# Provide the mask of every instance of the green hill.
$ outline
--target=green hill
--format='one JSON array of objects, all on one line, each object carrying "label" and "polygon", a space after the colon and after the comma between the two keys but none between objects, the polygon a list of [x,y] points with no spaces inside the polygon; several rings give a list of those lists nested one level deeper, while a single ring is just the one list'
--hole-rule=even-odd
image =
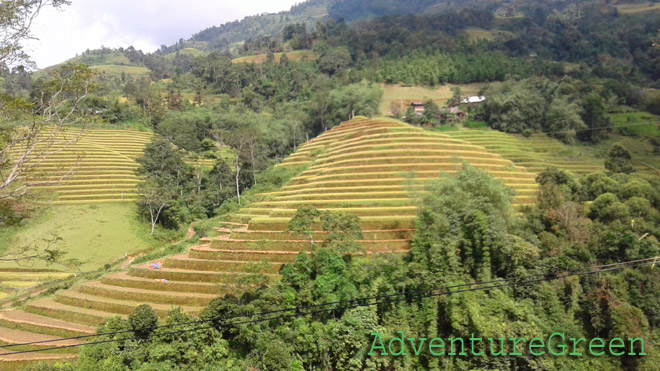
[{"label": "green hill", "polygon": [[[516,205],[533,204],[537,187],[534,174],[483,148],[443,134],[434,133],[393,120],[356,118],[339,126],[312,140],[278,166],[299,169],[299,174],[280,190],[258,196],[260,200],[240,210],[217,228],[218,236],[190,249],[187,253],[159,259],[160,269],[153,269],[151,263],[134,265],[128,271],[110,274],[97,281],[83,283],[48,297],[31,301],[23,308],[0,312],[0,333],[5,334],[1,341],[11,344],[29,340],[51,340],[66,336],[93,333],[96,325],[105,319],[117,315],[125,317],[140,303],[149,303],[163,317],[172,306],[180,306],[191,314],[199,313],[205,305],[220,294],[239,290],[236,279],[246,275],[245,269],[252,262],[267,261],[264,273],[267,278],[276,279],[280,267],[308,249],[308,243],[300,237],[285,232],[287,222],[301,206],[313,206],[323,210],[338,210],[361,216],[364,238],[361,242],[368,254],[404,252],[408,250],[418,206],[412,192],[427,180],[436,178],[441,171],[455,173],[464,160],[476,167],[487,170],[517,191]],[[46,353],[55,358],[75,357],[75,349],[61,353]],[[32,353],[12,360],[18,362],[37,359]],[[323,239],[322,232],[315,232],[316,239]],[[411,174],[415,175],[411,185]]]},{"label": "green hill", "polygon": [[[97,202],[119,202],[134,201],[137,197],[136,187],[138,180],[135,171],[139,165],[134,160],[141,156],[145,146],[152,137],[152,133],[123,130],[101,129],[87,129],[78,142],[66,147],[64,136],[49,149],[50,154],[42,161],[38,158],[34,158],[29,161],[40,163],[26,176],[29,182],[58,182],[55,184],[35,187],[55,204],[63,204]],[[79,135],[78,129],[72,129],[66,132],[66,136]],[[57,181],[64,176],[63,182]]]}]

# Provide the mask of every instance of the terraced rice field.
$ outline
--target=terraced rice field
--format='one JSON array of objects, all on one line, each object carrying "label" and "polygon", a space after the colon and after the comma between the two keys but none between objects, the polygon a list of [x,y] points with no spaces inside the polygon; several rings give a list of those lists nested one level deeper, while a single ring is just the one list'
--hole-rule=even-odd
[{"label": "terraced rice field", "polygon": [[0,269],[0,302],[7,298],[11,298],[13,294],[17,294],[29,289],[51,281],[64,279],[70,277],[72,273],[54,272],[26,271],[4,270]]},{"label": "terraced rice field", "polygon": [[54,280],[63,279],[71,276],[71,273],[53,272],[23,271],[4,271],[0,270],[0,287],[7,288],[12,288],[19,289],[34,286],[39,283]]},{"label": "terraced rice field", "polygon": [[[301,50],[288,52],[286,54],[289,61],[299,61],[303,60],[312,61],[316,59],[316,55],[310,50]],[[233,63],[254,63],[261,64],[267,62],[267,54],[261,54],[259,55],[248,56],[237,58],[232,60]],[[279,63],[283,53],[274,53],[274,62]]]},{"label": "terraced rice field", "polygon": [[[487,171],[517,190],[516,205],[534,203],[536,190],[535,175],[483,147],[442,134],[425,131],[394,120],[358,118],[343,124],[309,142],[279,166],[306,168],[279,191],[261,195],[261,201],[242,209],[217,227],[218,237],[203,239],[202,244],[191,248],[187,253],[164,258],[154,262],[132,266],[128,271],[110,274],[97,281],[82,283],[48,297],[30,301],[22,308],[0,312],[0,342],[14,344],[36,339],[47,340],[73,335],[93,333],[96,325],[108,318],[118,315],[126,318],[138,304],[149,303],[163,318],[171,307],[180,307],[192,314],[198,313],[214,298],[224,293],[238,291],[237,279],[247,275],[245,267],[256,261],[266,261],[261,276],[275,281],[282,264],[294,261],[299,253],[308,251],[308,242],[302,237],[285,233],[287,222],[301,205],[311,205],[323,210],[335,210],[353,213],[361,217],[364,238],[361,242],[368,254],[406,252],[409,248],[417,206],[406,185],[412,171],[420,183],[438,177],[441,171],[455,173],[461,166],[461,159]],[[39,357],[76,357],[75,348],[57,353],[39,353]],[[28,361],[33,354],[26,355],[5,362]],[[317,242],[324,237],[323,232],[316,232],[314,237]]]},{"label": "terraced rice field", "polygon": [[[145,145],[151,140],[151,133],[122,130],[87,129],[79,141],[62,150],[67,138],[75,137],[80,132],[73,128],[58,139],[49,150],[50,155],[27,175],[26,180],[32,182],[52,182],[57,180],[73,168],[73,174],[59,184],[34,187],[45,193],[54,193],[51,197],[53,204],[67,204],[76,203],[133,201],[137,199],[137,186],[138,180],[135,171],[138,165],[135,159],[142,156]],[[31,163],[38,162],[40,158],[33,158]]]},{"label": "terraced rice field", "polygon": [[[482,146],[492,153],[496,153],[520,166],[525,167],[528,171],[537,173],[549,167],[563,168],[578,174],[585,174],[597,171],[606,171],[604,164],[604,159],[595,157],[590,153],[569,148],[559,141],[544,135],[533,136],[528,138],[518,135],[514,135],[492,130],[462,130],[458,131],[446,132],[445,134],[454,139],[459,139],[472,144]],[[636,170],[643,173],[656,174],[651,168],[643,164],[641,160],[633,158]]]}]

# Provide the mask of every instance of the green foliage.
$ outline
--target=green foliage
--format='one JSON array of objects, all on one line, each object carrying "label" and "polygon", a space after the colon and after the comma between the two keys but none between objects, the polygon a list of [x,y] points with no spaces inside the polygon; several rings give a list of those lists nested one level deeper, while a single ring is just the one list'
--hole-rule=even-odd
[{"label": "green foliage", "polygon": [[320,213],[320,222],[322,231],[326,233],[323,246],[333,248],[342,253],[346,253],[359,251],[364,249],[358,241],[363,238],[359,217],[355,215],[341,212],[335,212],[325,211]]},{"label": "green foliage", "polygon": [[293,218],[292,217],[287,225],[287,231],[305,236],[305,237],[310,243],[310,250],[313,254],[314,246],[313,236],[314,232],[314,227],[321,215],[321,212],[312,207],[304,206],[297,210]]},{"label": "green foliage", "polygon": [[136,337],[143,338],[148,338],[151,333],[153,332],[158,321],[158,316],[154,310],[148,305],[144,304],[136,307],[129,317],[128,320],[129,328],[132,330]]},{"label": "green foliage", "polygon": [[483,108],[483,115],[489,125],[495,129],[512,133],[524,133],[543,131],[565,142],[570,142],[576,137],[576,131],[586,128],[584,121],[580,115],[581,109],[578,104],[567,102],[577,100],[571,95],[564,95],[562,91],[569,91],[565,83],[558,88],[557,84],[546,79],[529,79],[518,81],[508,81],[500,86],[488,90],[488,99]]},{"label": "green foliage", "polygon": [[613,173],[624,173],[628,174],[634,172],[634,168],[632,162],[632,156],[629,150],[620,144],[617,143],[610,148],[607,154],[607,158],[605,162],[605,168]]},{"label": "green foliage", "polygon": [[514,192],[499,182],[492,179],[487,174],[465,163],[455,178],[447,176],[429,186],[429,195],[422,200],[422,210],[417,223],[417,233],[412,245],[413,264],[420,264],[421,271],[441,271],[444,278],[435,283],[431,277],[420,277],[420,284],[435,288],[443,282],[451,282],[465,269],[476,279],[490,279],[492,271],[499,272],[504,270],[504,265],[507,261],[502,252],[507,241],[507,233],[513,221],[513,213],[510,203]]},{"label": "green foliage", "polygon": [[360,219],[356,215],[340,212],[324,211],[320,211],[312,207],[304,206],[299,208],[293,218],[291,218],[287,226],[287,231],[293,233],[304,236],[310,243],[310,252],[312,252],[312,260],[314,260],[314,235],[315,231],[321,231],[324,233],[323,242],[323,248],[331,248],[342,254],[363,250],[358,240],[362,238],[362,230],[360,226]]},{"label": "green foliage", "polygon": [[464,127],[471,129],[483,129],[488,127],[488,124],[484,121],[480,121],[466,120],[463,124]]},{"label": "green foliage", "polygon": [[424,104],[423,123],[428,125],[435,126],[439,124],[440,110],[436,103],[429,99]]},{"label": "green foliage", "polygon": [[319,49],[319,67],[322,72],[331,74],[335,74],[349,66],[352,60],[349,52],[346,47],[339,47],[326,49],[315,46],[315,52]]}]

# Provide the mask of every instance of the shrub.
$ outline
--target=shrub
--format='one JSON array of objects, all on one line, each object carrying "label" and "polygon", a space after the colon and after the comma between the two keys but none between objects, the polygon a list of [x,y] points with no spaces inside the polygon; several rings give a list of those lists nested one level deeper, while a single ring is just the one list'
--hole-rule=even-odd
[{"label": "shrub", "polygon": [[589,174],[583,178],[584,190],[587,200],[592,200],[596,198],[600,195],[606,193],[614,193],[619,187],[618,183],[613,179],[609,177],[604,173],[600,172],[596,172]]},{"label": "shrub", "polygon": [[606,193],[599,196],[591,205],[591,216],[603,222],[611,222],[617,220],[624,220],[628,219],[630,214],[627,206],[619,201],[618,197],[614,194],[610,193]]},{"label": "shrub", "polygon": [[616,143],[609,150],[607,155],[607,159],[605,162],[605,168],[613,173],[626,173],[628,174],[634,172],[634,168],[632,164],[632,156],[629,150],[620,144]]},{"label": "shrub", "polygon": [[647,182],[641,179],[632,179],[623,186],[620,193],[620,196],[626,199],[634,197],[640,197],[651,200],[653,199],[656,192],[651,185]]},{"label": "shrub", "polygon": [[652,208],[650,201],[644,198],[638,197],[633,197],[625,202],[630,212],[633,217],[646,217],[651,212]]},{"label": "shrub", "polygon": [[128,319],[130,329],[134,332],[137,337],[146,338],[152,333],[156,326],[158,321],[158,316],[154,309],[152,309],[149,305],[143,304],[136,307]]}]

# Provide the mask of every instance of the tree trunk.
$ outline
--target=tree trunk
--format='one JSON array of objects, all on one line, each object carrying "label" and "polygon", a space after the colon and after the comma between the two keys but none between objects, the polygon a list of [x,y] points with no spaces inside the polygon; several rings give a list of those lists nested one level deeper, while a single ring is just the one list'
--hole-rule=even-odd
[{"label": "tree trunk", "polygon": [[250,147],[251,155],[252,169],[254,185],[258,184],[257,183],[256,174],[255,162],[254,153],[254,147],[252,144]]},{"label": "tree trunk", "polygon": [[239,206],[241,205],[241,201],[239,183],[239,178],[240,168],[238,164],[238,157],[237,155],[235,162],[235,171],[236,169],[235,178],[237,195]]},{"label": "tree trunk", "polygon": [[153,209],[151,205],[150,204],[149,208],[151,220],[151,236],[153,236],[155,227],[156,221],[154,217]]}]

